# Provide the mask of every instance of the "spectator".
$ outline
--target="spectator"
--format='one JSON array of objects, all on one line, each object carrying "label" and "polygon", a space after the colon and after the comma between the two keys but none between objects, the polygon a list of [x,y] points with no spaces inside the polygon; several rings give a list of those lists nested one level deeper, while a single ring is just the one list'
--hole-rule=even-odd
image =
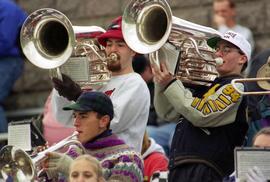
[{"label": "spectator", "polygon": [[[237,14],[236,9],[236,5],[233,0],[213,0],[213,8],[214,14],[213,21],[219,31],[223,34],[229,30],[242,34],[249,42],[251,46],[251,51],[253,51],[255,46],[254,40],[252,32],[249,28],[243,26],[237,23],[236,18]],[[245,69],[243,73],[244,76],[248,75],[252,68],[250,63]]]},{"label": "spectator", "polygon": [[254,41],[253,36],[251,30],[246,27],[243,26],[238,24],[236,20],[236,15],[237,17],[236,10],[236,6],[233,0],[213,0],[213,9],[214,13],[213,20],[214,24],[217,26],[218,30],[219,31],[223,34],[229,30],[242,34],[244,37],[244,38],[248,40],[251,46],[252,50],[254,49]]},{"label": "spectator", "polygon": [[[75,103],[69,105],[63,108],[65,110],[73,110],[74,121],[74,125],[78,134],[78,139],[83,145],[86,151],[86,153],[94,157],[99,160],[104,171],[104,177],[108,182],[113,181],[134,182],[143,180],[143,162],[140,156],[135,151],[135,150],[126,145],[124,141],[120,139],[109,129],[111,120],[113,119],[114,115],[113,105],[111,100],[108,96],[101,92],[91,91],[93,92],[86,92],[82,93]],[[51,178],[58,178],[58,174],[60,173],[67,177],[69,167],[72,161],[71,157],[75,158],[81,154],[76,150],[68,150],[67,155],[62,153],[52,152],[47,154],[48,158],[47,162],[45,163],[46,171]]]},{"label": "spectator", "polygon": [[[105,33],[101,34],[98,38],[99,43],[104,46],[107,55],[116,54],[118,58],[116,61],[108,61],[108,69],[112,72],[112,76],[109,82],[96,90],[98,90],[110,96],[114,105],[115,112],[115,116],[110,125],[112,131],[125,141],[128,145],[133,146],[137,152],[141,151],[143,137],[142,133],[144,133],[146,126],[149,113],[150,101],[150,95],[147,86],[141,76],[133,71],[132,64],[132,60],[136,53],[128,47],[123,38],[121,25],[122,17],[119,17],[114,20]],[[64,112],[59,108],[71,102],[69,100],[76,100],[77,98],[82,92],[79,86],[74,83],[70,78],[64,75],[62,81],[55,78],[53,80],[55,89],[53,92],[52,97],[53,111],[57,120],[63,124],[71,123],[72,117],[72,112]]]},{"label": "spectator", "polygon": [[[193,93],[183,85],[181,81],[174,78],[169,72],[165,64],[161,64],[161,70],[154,64],[152,65],[155,83],[155,98],[154,102],[156,110],[160,116],[169,121],[179,121],[176,127],[171,148],[169,168],[170,169],[169,178],[170,182],[185,181],[221,181],[223,177],[233,172],[234,160],[233,149],[237,146],[242,146],[247,129],[246,112],[247,102],[245,98],[234,89],[230,83],[232,79],[238,78],[246,62],[250,60],[251,52],[251,47],[247,40],[238,33],[232,31],[228,31],[221,37],[213,37],[207,41],[208,45],[216,50],[216,57],[223,58],[223,64],[216,67],[220,76],[214,80],[210,87],[206,90],[199,90]],[[244,90],[244,86],[241,82],[236,84],[240,90]]]},{"label": "spectator", "polygon": [[161,172],[168,171],[168,160],[163,149],[160,145],[156,143],[154,139],[148,137],[147,131],[146,133],[145,131],[143,142],[142,152],[141,153],[144,160],[144,181],[145,181],[149,182],[151,178],[152,178],[154,174],[157,174]]},{"label": "spectator", "polygon": [[3,103],[7,97],[10,93],[15,82],[19,77],[22,73],[24,64],[22,54],[20,49],[19,40],[20,30],[23,23],[27,16],[25,12],[17,5],[13,1],[9,0],[1,0],[0,3],[0,73],[1,77],[0,82],[0,132],[7,132],[7,120],[4,112]]},{"label": "spectator", "polygon": [[105,181],[104,177],[103,179],[102,168],[98,160],[93,157],[89,155],[81,155],[73,161],[70,167],[69,174],[69,182],[85,181],[86,182],[105,182]]}]

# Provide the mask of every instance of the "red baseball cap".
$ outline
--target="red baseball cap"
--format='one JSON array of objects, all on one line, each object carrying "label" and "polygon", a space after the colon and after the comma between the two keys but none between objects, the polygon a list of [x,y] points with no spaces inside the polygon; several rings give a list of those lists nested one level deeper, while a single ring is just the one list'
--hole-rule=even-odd
[{"label": "red baseball cap", "polygon": [[108,38],[123,39],[125,38],[123,38],[122,29],[122,16],[120,16],[118,17],[112,21],[112,24],[108,27],[106,32],[97,37],[98,41],[102,46],[106,46],[106,42]]}]

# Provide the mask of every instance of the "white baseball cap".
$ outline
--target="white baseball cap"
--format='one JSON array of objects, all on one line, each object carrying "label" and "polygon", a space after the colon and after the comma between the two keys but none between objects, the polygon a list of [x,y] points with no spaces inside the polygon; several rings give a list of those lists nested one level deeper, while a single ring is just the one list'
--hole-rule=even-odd
[{"label": "white baseball cap", "polygon": [[240,34],[233,31],[228,31],[221,37],[213,37],[208,39],[207,42],[208,46],[210,46],[212,48],[216,48],[217,44],[220,40],[224,40],[229,42],[238,47],[246,56],[248,61],[250,60],[251,56],[251,46],[249,42]]}]

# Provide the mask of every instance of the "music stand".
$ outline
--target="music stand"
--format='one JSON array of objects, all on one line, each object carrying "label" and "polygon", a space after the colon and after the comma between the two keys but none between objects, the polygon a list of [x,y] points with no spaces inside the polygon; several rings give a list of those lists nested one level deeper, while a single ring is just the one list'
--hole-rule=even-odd
[{"label": "music stand", "polygon": [[255,166],[256,166],[260,169],[265,177],[269,180],[270,178],[270,148],[261,148],[241,147],[236,147],[234,151],[235,166],[236,174],[236,178],[238,178],[241,180],[246,180],[246,175],[247,171]]},{"label": "music stand", "polygon": [[8,130],[8,145],[13,145],[22,149],[26,151],[31,151],[33,147],[41,146],[46,144],[46,141],[38,128],[33,124],[33,120],[25,120],[21,121],[14,121],[9,123]]}]

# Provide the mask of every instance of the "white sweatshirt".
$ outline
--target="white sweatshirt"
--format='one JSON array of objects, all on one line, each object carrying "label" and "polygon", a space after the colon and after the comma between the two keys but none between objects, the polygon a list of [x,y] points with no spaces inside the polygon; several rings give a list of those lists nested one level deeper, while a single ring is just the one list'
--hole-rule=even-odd
[{"label": "white sweatshirt", "polygon": [[[126,142],[129,146],[134,147],[136,151],[140,152],[142,145],[143,137],[148,119],[150,103],[150,94],[147,86],[145,82],[138,73],[131,73],[123,75],[117,76],[113,76],[107,84],[97,90],[105,93],[111,97],[114,107],[114,114],[115,114],[110,126],[113,132]],[[60,97],[58,93],[54,88],[52,96],[52,101],[53,111],[56,119],[61,123],[68,125],[73,125],[73,117],[72,115],[73,111],[63,111],[62,108],[72,103],[65,98],[61,96]]]}]

